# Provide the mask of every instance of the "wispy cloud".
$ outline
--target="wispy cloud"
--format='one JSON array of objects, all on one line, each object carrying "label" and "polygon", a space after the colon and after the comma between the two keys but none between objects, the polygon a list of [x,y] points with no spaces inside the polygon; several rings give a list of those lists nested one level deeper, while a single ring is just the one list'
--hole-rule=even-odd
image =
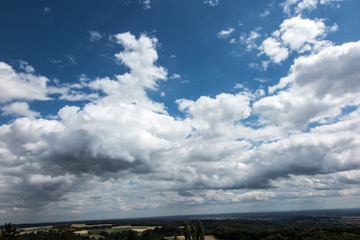
[{"label": "wispy cloud", "polygon": [[43,13],[46,14],[54,14],[51,8],[49,7],[44,7]]},{"label": "wispy cloud", "polygon": [[28,62],[21,60],[18,61],[18,62],[20,66],[19,67],[27,73],[34,73],[35,71],[35,70],[32,66],[28,64]]},{"label": "wispy cloud", "polygon": [[248,51],[249,51],[255,48],[258,48],[258,46],[256,42],[261,36],[261,35],[259,32],[260,28],[257,29],[252,31],[248,34],[242,33],[239,38],[240,43],[245,44]]},{"label": "wispy cloud", "polygon": [[180,79],[181,78],[180,74],[175,73],[171,75],[170,78],[171,79]]},{"label": "wispy cloud", "polygon": [[93,42],[98,41],[103,38],[102,34],[97,31],[89,31],[89,40]]},{"label": "wispy cloud", "polygon": [[230,35],[236,30],[233,28],[229,28],[226,30],[221,30],[220,33],[219,31],[217,35],[220,39],[221,38],[227,39],[226,38],[230,37]]},{"label": "wispy cloud", "polygon": [[151,4],[150,6],[151,0],[139,0],[142,4],[144,9],[147,10],[151,9]]},{"label": "wispy cloud", "polygon": [[210,6],[215,6],[219,4],[220,2],[220,0],[205,0],[204,3]]}]

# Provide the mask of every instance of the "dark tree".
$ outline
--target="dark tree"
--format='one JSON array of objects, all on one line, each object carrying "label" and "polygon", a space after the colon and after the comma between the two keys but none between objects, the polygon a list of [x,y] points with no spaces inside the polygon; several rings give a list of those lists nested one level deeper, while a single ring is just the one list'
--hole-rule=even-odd
[{"label": "dark tree", "polygon": [[200,220],[193,224],[190,225],[190,223],[186,221],[184,223],[183,233],[184,233],[185,240],[204,240],[205,238],[204,236],[205,232],[202,224]]},{"label": "dark tree", "polygon": [[137,232],[133,230],[129,230],[127,233],[126,240],[137,240],[139,239],[138,236]]},{"label": "dark tree", "polygon": [[3,240],[15,240],[19,239],[19,235],[20,231],[13,225],[10,223],[5,223],[4,229],[1,230],[0,239]]},{"label": "dark tree", "polygon": [[155,237],[151,230],[147,230],[143,232],[142,233],[140,239],[143,240],[153,240]]},{"label": "dark tree", "polygon": [[185,239],[186,240],[191,240],[191,235],[192,237],[191,231],[191,227],[189,222],[187,221],[185,221],[184,224],[183,232]]},{"label": "dark tree", "polygon": [[204,228],[200,220],[198,221],[197,221],[195,225],[196,226],[195,230],[196,228],[196,240],[205,240],[205,235],[204,237],[205,233]]},{"label": "dark tree", "polygon": [[79,235],[75,234],[73,229],[70,224],[68,225],[55,225],[48,231],[43,231],[33,232],[29,234],[27,234],[21,235],[19,239],[24,240],[76,240],[89,239],[89,237],[80,237]]}]

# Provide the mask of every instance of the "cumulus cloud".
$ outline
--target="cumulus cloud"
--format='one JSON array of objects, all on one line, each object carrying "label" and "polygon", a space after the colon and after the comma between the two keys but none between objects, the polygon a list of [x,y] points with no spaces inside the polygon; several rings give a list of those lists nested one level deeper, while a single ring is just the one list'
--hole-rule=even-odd
[{"label": "cumulus cloud", "polygon": [[327,29],[325,25],[322,20],[316,20],[304,19],[299,16],[293,18],[285,20],[280,26],[280,31],[274,33],[275,36],[279,36],[283,44],[287,46],[292,50],[302,52],[311,49],[311,45],[315,45],[318,41],[326,36],[326,31]]},{"label": "cumulus cloud", "polygon": [[[153,65],[157,58],[155,47],[156,39],[149,38],[143,35],[138,39],[128,33],[116,35],[119,42],[124,46],[125,50],[115,56],[130,69],[130,73],[116,76],[116,79],[96,79],[89,83],[89,87],[104,91],[106,96],[94,103],[89,103],[82,109],[72,106],[66,106],[58,112],[59,120],[20,118],[9,124],[2,125],[0,130],[1,160],[10,166],[22,166],[23,170],[17,170],[11,174],[20,178],[19,189],[31,189],[28,195],[13,196],[17,208],[31,207],[34,202],[38,202],[37,207],[53,201],[60,201],[61,197],[68,192],[72,191],[74,184],[86,177],[95,175],[105,179],[118,178],[130,174],[144,174],[153,171],[154,161],[151,156],[156,152],[171,147],[171,142],[179,138],[185,138],[188,133],[187,127],[168,115],[162,105],[151,101],[146,95],[145,89],[156,89],[157,81],[166,79],[166,72],[164,68]],[[8,113],[15,112],[29,115],[26,103],[9,105],[3,109]],[[33,174],[37,173],[35,180],[40,179],[47,186],[35,188]],[[7,181],[9,169],[2,169],[2,181]],[[2,194],[7,195],[8,188],[4,188]],[[6,70],[12,70],[10,66],[4,64]],[[21,202],[22,199],[28,199],[28,202]],[[37,194],[41,189],[43,194]]]},{"label": "cumulus cloud", "polygon": [[9,65],[3,62],[0,62],[0,92],[1,90],[0,102],[6,102],[10,101],[14,99],[33,100],[48,100],[46,91],[47,84],[50,80],[43,76],[37,76],[32,73],[33,69],[30,69],[28,65],[24,65],[25,70],[27,69],[31,72],[23,73],[18,73]]},{"label": "cumulus cloud", "polygon": [[[124,50],[114,55],[117,62],[128,67],[128,72],[110,77],[90,79],[83,75],[78,85],[56,87],[52,93],[62,96],[72,89],[87,89],[100,91],[98,96],[80,107],[72,105],[62,107],[55,118],[46,119],[31,111],[25,101],[8,103],[1,110],[6,114],[23,115],[0,127],[0,214],[4,212],[17,216],[29,216],[36,211],[56,215],[60,209],[67,214],[100,211],[104,213],[138,211],[157,212],[159,207],[170,210],[175,206],[187,207],[218,203],[236,203],[249,204],[254,201],[276,201],[286,197],[289,201],[306,196],[350,196],[359,195],[360,191],[355,185],[359,183],[358,172],[360,168],[359,149],[360,137],[359,82],[360,42],[325,47],[311,55],[299,57],[294,61],[289,73],[268,89],[269,96],[261,89],[254,91],[238,87],[236,93],[221,93],[213,97],[203,96],[196,99],[180,99],[176,101],[183,118],[175,118],[168,113],[164,105],[149,98],[147,91],[157,91],[159,83],[167,79],[167,69],[156,65],[158,57],[156,49],[157,39],[143,34],[137,37],[128,32],[115,35],[118,42]],[[1,63],[1,76],[27,88],[36,85],[39,78],[31,73],[17,73],[7,64]],[[287,43],[287,49],[297,50],[309,42],[301,40],[297,43]],[[13,94],[4,100],[27,99],[20,94]],[[273,41],[290,41],[291,37],[281,38],[285,32]],[[50,88],[45,83],[43,93],[44,99]],[[354,107],[352,111],[344,113],[343,109],[350,106]]]},{"label": "cumulus cloud", "polygon": [[138,40],[131,34],[128,31],[127,33],[117,34],[116,38],[119,44],[122,44],[125,49],[126,50],[115,55],[118,60],[130,68],[131,79],[126,79],[126,77],[119,79],[122,84],[130,84],[134,86],[136,83],[141,88],[156,89],[158,80],[166,80],[167,74],[166,70],[162,67],[158,67],[153,64],[158,58],[155,48],[157,42],[157,38],[149,38],[142,34]]},{"label": "cumulus cloud", "polygon": [[[41,100],[45,101],[57,99],[72,101],[94,100],[98,98],[98,94],[90,91],[82,91],[86,88],[89,89],[88,83],[85,81],[80,81],[80,83],[74,84],[60,84],[58,80],[55,79],[51,81],[47,78],[43,76],[35,75],[35,69],[26,62],[19,60],[19,69],[26,72],[15,71],[13,67],[3,62],[0,62],[0,89],[3,93],[0,97],[0,102],[6,103],[15,100],[24,100],[28,101],[35,100]],[[24,101],[21,104],[17,103],[13,105],[6,107],[7,112],[20,113],[20,115],[27,116],[34,115],[29,112],[25,113],[28,105]]]},{"label": "cumulus cloud", "polygon": [[317,19],[313,20],[309,19],[305,19],[300,16],[298,16],[284,20],[279,29],[272,33],[272,36],[265,39],[259,48],[262,54],[266,54],[274,63],[279,63],[286,59],[290,52],[304,53],[307,52],[317,52],[323,48],[333,45],[330,41],[323,40],[329,31],[336,31],[336,24],[332,27],[327,27],[324,23],[322,19]]},{"label": "cumulus cloud", "polygon": [[338,4],[344,0],[286,0],[281,4],[283,8],[283,11],[289,15],[293,13],[298,14],[300,14],[305,11],[311,11],[315,9],[320,5],[333,5],[340,6]]},{"label": "cumulus cloud", "polygon": [[276,63],[279,63],[287,58],[289,54],[289,50],[285,47],[282,47],[280,42],[279,42],[274,38],[270,37],[263,41],[263,42],[260,48],[259,49],[268,56],[269,56],[272,61]]},{"label": "cumulus cloud", "polygon": [[340,114],[342,108],[348,105],[358,105],[359,101],[357,95],[360,86],[357,80],[359,77],[359,73],[355,68],[359,61],[359,42],[345,44],[340,46],[331,46],[322,50],[317,54],[309,56],[304,56],[296,59],[290,71],[290,74],[280,80],[279,84],[269,88],[269,92],[272,93],[277,90],[281,90],[276,94],[260,100],[254,104],[254,109],[259,112],[273,123],[290,124],[297,128],[301,129],[311,122],[316,121],[325,121],[329,117],[334,117]]},{"label": "cumulus cloud", "polygon": [[249,96],[241,94],[236,95],[228,94],[221,94],[213,98],[201,96],[198,100],[195,101],[183,99],[177,101],[179,105],[179,109],[188,113],[193,119],[211,122],[214,124],[220,123],[226,121],[233,122],[248,117],[250,113],[249,102]]},{"label": "cumulus cloud", "polygon": [[31,111],[29,108],[29,104],[25,102],[14,102],[16,103],[12,103],[1,108],[2,112],[3,110],[3,115],[13,115],[23,116],[27,117],[32,118],[40,116],[41,115],[37,112]]}]

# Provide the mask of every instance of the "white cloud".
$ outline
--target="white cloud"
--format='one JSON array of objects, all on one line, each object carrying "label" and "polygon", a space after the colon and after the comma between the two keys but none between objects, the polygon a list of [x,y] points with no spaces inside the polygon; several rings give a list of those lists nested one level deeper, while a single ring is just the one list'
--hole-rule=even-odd
[{"label": "white cloud", "polygon": [[119,79],[122,84],[130,84],[132,85],[137,84],[141,87],[152,89],[156,89],[157,85],[157,81],[162,80],[166,80],[167,73],[165,69],[161,67],[154,66],[154,62],[158,59],[158,56],[155,47],[157,40],[156,38],[149,38],[144,35],[140,36],[139,40],[136,40],[136,38],[128,32],[127,33],[117,34],[116,37],[117,41],[125,47],[125,51],[119,53],[114,56],[131,69],[130,75],[131,73],[132,78],[130,79],[125,76],[120,78]]},{"label": "white cloud", "polygon": [[270,15],[270,14],[274,7],[274,1],[271,1],[268,5],[267,9],[265,9],[261,14],[260,12],[260,17],[263,18],[265,18]]},{"label": "white cloud", "polygon": [[284,12],[290,14],[292,5],[293,5],[300,1],[301,0],[286,0],[282,3],[281,3]]},{"label": "white cloud", "polygon": [[310,10],[316,9],[316,8],[318,1],[319,0],[304,0],[300,2],[297,6],[296,11],[297,13],[301,12],[305,9]]},{"label": "white cloud", "polygon": [[[50,203],[59,201],[65,194],[69,194],[79,183],[85,181],[86,176],[97,176],[104,179],[119,178],[124,175],[140,173],[148,173],[154,171],[154,166],[159,165],[163,159],[155,156],[159,152],[169,149],[175,142],[185,138],[191,130],[187,125],[169,116],[161,103],[156,103],[149,99],[146,94],[145,89],[156,89],[157,80],[166,80],[166,69],[153,65],[157,58],[155,48],[156,40],[143,35],[138,39],[129,33],[116,35],[119,43],[124,46],[125,50],[115,56],[130,68],[130,72],[123,75],[117,75],[115,79],[104,78],[91,81],[88,86],[103,90],[106,96],[93,102],[87,104],[82,108],[71,106],[65,106],[58,112],[59,120],[20,118],[11,123],[2,125],[0,129],[0,162],[6,161],[9,166],[23,166],[25,169],[14,172],[9,177],[7,168],[1,168],[0,184],[6,178],[11,178],[12,185],[22,194],[14,195],[7,194],[8,188],[1,188],[0,193],[2,202],[12,199],[13,204],[17,209],[21,208],[26,209],[30,208],[43,207]],[[26,112],[26,103],[15,109],[15,105],[4,109],[8,113],[22,110]],[[22,181],[13,181],[14,174]],[[58,189],[55,191],[45,191],[45,189]],[[72,87],[64,88],[65,92]],[[29,199],[24,203],[23,198]],[[85,80],[84,85],[90,80]]]},{"label": "white cloud", "polygon": [[171,75],[170,78],[171,79],[180,79],[181,78],[180,74],[175,73]]},{"label": "white cloud", "polygon": [[[292,13],[299,14],[303,13],[305,11],[310,11],[315,10],[318,6],[319,5],[333,5],[337,3],[338,4],[344,0],[286,0],[281,4],[283,8],[283,11],[288,14],[291,15]],[[335,6],[340,6],[338,5],[337,5]]]},{"label": "white cloud", "polygon": [[44,14],[53,14],[53,12],[51,8],[49,7],[45,7],[43,11]]},{"label": "white cloud", "polygon": [[97,31],[89,31],[90,38],[88,39],[93,42],[98,41],[103,37],[102,34],[101,34]]},{"label": "white cloud", "polygon": [[26,73],[34,73],[35,71],[33,67],[29,65],[26,61],[18,60],[20,61],[18,61],[20,65],[20,69],[24,70]]},{"label": "white cloud", "polygon": [[272,93],[277,90],[282,90],[275,95],[264,98],[254,104],[254,109],[270,120],[274,124],[288,124],[299,129],[303,129],[309,123],[313,121],[324,121],[330,117],[334,117],[341,114],[341,108],[350,105],[355,105],[359,104],[357,94],[360,89],[357,79],[359,79],[360,74],[356,67],[360,58],[360,42],[349,43],[339,46],[331,46],[324,49],[317,54],[309,56],[304,56],[296,59],[291,68],[290,74],[280,80],[279,84],[269,88],[269,92]]},{"label": "white cloud", "polygon": [[236,30],[233,28],[228,28],[230,29],[220,31],[217,35],[219,38],[223,38],[225,39],[229,37],[230,37],[230,35]]},{"label": "white cloud", "polygon": [[0,62],[0,92],[2,93],[0,96],[0,102],[6,102],[10,101],[14,99],[33,100],[47,100],[49,99],[46,94],[46,88],[49,81],[46,77],[33,75],[32,73],[18,73],[9,65],[3,62]]},{"label": "white cloud", "polygon": [[87,75],[81,75],[79,79],[80,83],[68,84],[62,84],[56,79],[55,79],[51,82],[55,82],[55,86],[48,86],[46,90],[47,90],[47,94],[53,96],[55,99],[55,97],[60,100],[75,101],[93,101],[99,98],[99,93],[95,93],[88,88],[92,88],[89,84],[90,79],[85,76]]},{"label": "white cloud", "polygon": [[260,52],[270,57],[273,62],[279,63],[287,58],[290,52],[304,53],[309,52],[315,53],[328,46],[333,44],[329,41],[323,40],[326,36],[328,31],[337,31],[336,24],[332,27],[327,27],[324,23],[322,19],[317,19],[313,20],[309,19],[305,19],[300,16],[297,16],[292,18],[284,20],[280,27],[280,29],[273,32],[272,36],[263,41],[262,45],[259,48]]},{"label": "white cloud", "polygon": [[[163,104],[151,100],[147,94],[147,90],[157,91],[159,82],[167,79],[166,69],[157,65],[156,39],[143,35],[138,38],[129,33],[115,35],[119,43],[124,47],[123,51],[115,55],[118,61],[128,67],[129,71],[121,75],[91,79],[82,74],[79,84],[45,87],[44,93],[71,96],[90,95],[85,88],[95,89],[104,93],[81,107],[71,105],[60,108],[55,120],[43,119],[30,110],[26,102],[12,103],[1,108],[7,114],[21,114],[26,116],[0,126],[0,202],[5,202],[6,214],[16,216],[23,221],[35,211],[40,215],[52,215],[58,219],[60,211],[66,217],[89,211],[110,216],[115,211],[124,215],[138,213],[158,213],[160,208],[165,214],[176,206],[193,211],[192,206],[203,207],[214,202],[228,206],[232,203],[250,204],[254,201],[283,204],[285,197],[287,203],[296,201],[312,194],[321,201],[325,197],[345,196],[354,196],[360,193],[358,186],[360,127],[360,110],[356,109],[349,114],[343,114],[341,108],[348,106],[359,106],[359,82],[360,42],[349,43],[338,46],[328,46],[310,55],[297,58],[292,66],[288,75],[282,78],[278,84],[269,88],[270,96],[261,88],[252,93],[239,84],[235,94],[221,93],[214,97],[202,96],[195,100],[185,99],[177,100],[178,107],[185,115],[182,119],[170,116]],[[9,65],[2,63],[0,72],[4,77],[10,75],[15,78],[19,75]],[[307,130],[307,125],[316,120],[319,126]],[[300,43],[293,45],[291,49],[302,49]],[[273,39],[275,46],[282,34]]]},{"label": "white cloud", "polygon": [[255,48],[259,48],[258,47],[256,43],[256,40],[262,36],[257,31],[261,29],[257,29],[255,30],[250,32],[248,35],[244,33],[241,35],[239,39],[241,43],[246,45],[247,46],[247,50],[250,51]]},{"label": "white cloud", "polygon": [[99,98],[99,95],[96,93],[85,93],[74,91],[70,89],[66,89],[67,91],[61,94],[59,97],[60,100],[75,101],[91,101],[95,100]]},{"label": "white cloud", "polygon": [[78,63],[75,56],[73,55],[68,55],[67,57],[69,61],[70,64],[73,65],[77,65]]},{"label": "white cloud", "polygon": [[177,101],[180,110],[186,112],[192,120],[193,126],[198,130],[203,129],[208,130],[211,132],[220,132],[225,129],[219,127],[217,128],[213,126],[220,126],[224,124],[230,124],[230,126],[236,121],[246,118],[250,115],[251,110],[249,105],[250,97],[246,95],[240,93],[236,95],[228,94],[223,93],[216,96],[216,98],[205,97],[203,96],[195,101],[183,99]]},{"label": "white cloud", "polygon": [[264,83],[268,81],[268,79],[264,78],[254,78],[254,80],[260,82],[260,83]]},{"label": "white cloud", "polygon": [[219,4],[220,0],[205,0],[204,3],[210,6],[215,6]]},{"label": "white cloud", "polygon": [[258,48],[260,49],[262,53],[264,53],[268,56],[269,56],[272,61],[276,63],[279,63],[287,58],[289,54],[289,50],[285,47],[282,46],[280,42],[279,42],[274,38],[270,37],[263,41],[261,46]]},{"label": "white cloud", "polygon": [[270,15],[270,10],[266,9],[268,10],[266,10],[262,13],[260,15],[261,18],[264,18]]},{"label": "white cloud", "polygon": [[293,18],[285,20],[280,26],[279,32],[274,33],[279,35],[281,40],[283,44],[287,46],[292,50],[302,52],[311,47],[308,45],[314,44],[325,37],[327,28],[326,27],[322,20],[316,20],[304,19],[299,16]]},{"label": "white cloud", "polygon": [[14,102],[16,103],[12,103],[1,108],[2,112],[3,110],[3,115],[11,115],[15,114],[16,115],[28,117],[30,118],[39,117],[40,115],[39,113],[32,111],[29,108],[29,104],[25,102]]},{"label": "white cloud", "polygon": [[152,2],[149,0],[139,0],[140,2],[140,4],[141,2],[145,10],[147,10],[151,9],[151,8],[150,4]]},{"label": "white cloud", "polygon": [[244,89],[245,88],[243,84],[237,83],[234,87],[234,88],[239,89]]}]

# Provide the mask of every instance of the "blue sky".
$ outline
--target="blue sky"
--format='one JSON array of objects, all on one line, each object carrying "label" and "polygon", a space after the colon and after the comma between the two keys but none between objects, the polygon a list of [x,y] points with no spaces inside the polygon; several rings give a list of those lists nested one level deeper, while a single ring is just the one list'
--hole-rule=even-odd
[{"label": "blue sky", "polygon": [[5,222],[33,222],[207,213],[296,210],[302,209],[359,207],[360,184],[360,121],[359,117],[360,63],[359,2],[354,0],[277,0],[267,1],[203,0],[81,1],[32,1],[0,1],[0,4],[0,196],[0,218]]}]

